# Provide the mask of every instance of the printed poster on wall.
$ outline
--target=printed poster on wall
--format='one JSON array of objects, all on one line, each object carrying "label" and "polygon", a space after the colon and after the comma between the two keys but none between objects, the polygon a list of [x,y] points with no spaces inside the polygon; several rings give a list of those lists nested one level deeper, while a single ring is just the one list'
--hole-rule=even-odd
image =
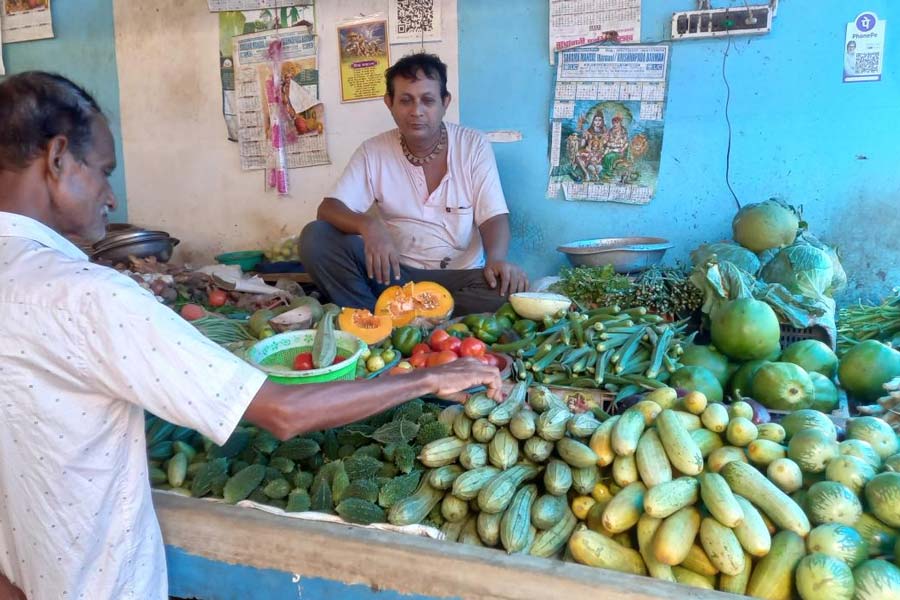
[{"label": "printed poster on wall", "polygon": [[52,25],[52,13],[50,0],[2,0],[2,15],[1,22],[3,43],[11,43],[50,38],[54,37]]},{"label": "printed poster on wall", "polygon": [[[318,78],[316,38],[308,27],[291,28],[243,35],[233,38],[234,47],[236,100],[238,119],[238,138],[242,169],[247,170],[266,169],[272,154],[273,143],[272,130],[275,117],[270,111],[269,97],[285,108],[284,112],[290,120],[284,131],[286,168],[295,168],[329,164],[324,132],[324,105],[318,101]],[[281,41],[281,60],[277,63],[268,56],[272,41]],[[283,83],[275,87],[273,67],[277,64],[280,70],[278,79]]]},{"label": "printed poster on wall", "polygon": [[387,31],[387,21],[383,19],[366,19],[343,24],[337,27],[339,48],[341,93],[341,102],[350,102],[382,98],[386,92],[385,72],[390,65]]},{"label": "printed poster on wall", "polygon": [[[304,4],[272,10],[267,9],[219,12],[219,51],[220,75],[223,99],[223,114],[226,124],[228,139],[235,142],[238,138],[237,109],[235,98],[233,47],[233,37],[245,34],[267,31],[288,27],[307,26],[314,31],[315,17],[315,9],[312,0]],[[250,4],[252,0],[246,0],[243,4]],[[259,0],[255,0],[256,4],[260,4]]]},{"label": "printed poster on wall", "polygon": [[390,38],[391,44],[435,42],[441,40],[442,31],[441,0],[390,0],[389,6]]},{"label": "printed poster on wall", "polygon": [[847,24],[844,49],[843,83],[854,82],[881,81],[883,67],[886,21],[878,19],[876,14],[872,12],[863,12],[854,21]]},{"label": "printed poster on wall", "polygon": [[549,34],[550,64],[555,64],[555,56],[557,52],[578,46],[602,42],[635,43],[640,42],[641,24],[641,0],[549,0]]},{"label": "printed poster on wall", "polygon": [[612,46],[589,45],[559,53],[553,103],[551,108],[550,175],[547,197],[576,201],[619,202],[633,204],[647,204],[654,195],[658,177],[663,135],[663,119],[667,80],[668,46]]},{"label": "printed poster on wall", "polygon": [[297,6],[312,5],[315,0],[208,0],[208,9],[210,12],[233,11],[256,10],[279,8]]}]

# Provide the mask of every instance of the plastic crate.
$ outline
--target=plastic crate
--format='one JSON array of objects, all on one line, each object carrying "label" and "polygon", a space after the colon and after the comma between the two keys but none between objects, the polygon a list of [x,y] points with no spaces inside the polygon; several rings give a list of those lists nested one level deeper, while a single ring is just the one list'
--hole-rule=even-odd
[{"label": "plastic crate", "polygon": [[335,331],[339,355],[348,356],[345,360],[337,364],[326,367],[304,371],[297,371],[292,369],[293,362],[298,354],[311,351],[315,335],[315,329],[286,332],[272,336],[254,344],[246,353],[246,358],[255,366],[266,373],[271,381],[283,384],[300,384],[355,379],[358,360],[367,345],[359,338],[346,332]]},{"label": "plastic crate", "polygon": [[806,328],[798,328],[788,324],[783,323],[780,325],[781,331],[780,342],[782,349],[797,341],[812,339],[820,341],[824,343],[834,350],[836,347],[836,341],[832,339],[827,330],[823,326],[816,325]]}]

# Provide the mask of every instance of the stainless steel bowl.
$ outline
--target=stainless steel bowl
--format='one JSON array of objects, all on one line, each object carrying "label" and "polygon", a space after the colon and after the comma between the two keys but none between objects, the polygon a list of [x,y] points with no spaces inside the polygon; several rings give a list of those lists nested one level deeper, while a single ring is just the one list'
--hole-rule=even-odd
[{"label": "stainless steel bowl", "polygon": [[108,234],[105,238],[94,244],[93,248],[96,253],[122,244],[146,241],[169,237],[168,232],[140,229],[132,229]]},{"label": "stainless steel bowl", "polygon": [[112,263],[127,262],[130,255],[139,258],[146,258],[154,255],[159,262],[168,262],[172,255],[174,248],[180,241],[165,234],[154,236],[145,236],[136,240],[131,240],[105,245],[95,251],[91,256],[92,260],[108,261]]},{"label": "stainless steel bowl", "polygon": [[650,237],[623,237],[621,238],[601,238],[576,241],[559,246],[557,250],[565,254],[573,266],[597,266],[612,265],[616,272],[621,273],[637,272],[659,263],[667,249],[674,245],[664,238]]}]

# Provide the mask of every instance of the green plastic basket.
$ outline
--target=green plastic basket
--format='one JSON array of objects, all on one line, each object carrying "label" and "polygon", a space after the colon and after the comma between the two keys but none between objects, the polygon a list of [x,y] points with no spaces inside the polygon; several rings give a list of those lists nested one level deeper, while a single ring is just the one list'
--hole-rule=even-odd
[{"label": "green plastic basket", "polygon": [[250,271],[259,263],[263,261],[264,255],[263,251],[240,251],[221,254],[216,256],[215,260],[221,264],[232,265],[239,265],[243,271]]},{"label": "green plastic basket", "polygon": [[292,369],[293,362],[297,355],[312,350],[316,330],[300,330],[286,332],[269,337],[253,345],[246,354],[248,360],[267,374],[270,380],[277,383],[290,385],[355,379],[357,365],[360,356],[367,346],[361,339],[349,333],[341,331],[335,331],[339,355],[348,357],[340,363],[323,368],[304,371],[296,371]]}]

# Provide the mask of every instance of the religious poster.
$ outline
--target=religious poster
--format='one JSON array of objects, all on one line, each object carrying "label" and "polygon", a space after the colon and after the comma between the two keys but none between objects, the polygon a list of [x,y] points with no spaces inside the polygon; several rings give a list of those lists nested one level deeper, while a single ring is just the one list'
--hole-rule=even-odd
[{"label": "religious poster", "polygon": [[569,200],[604,201],[638,204],[647,204],[655,193],[662,147],[664,106],[666,91],[668,46],[624,46],[590,45],[559,52],[554,97],[551,109],[550,178],[547,197]]},{"label": "religious poster", "polygon": [[2,16],[1,18],[3,43],[12,43],[50,38],[54,37],[51,6],[50,0],[0,0],[2,4]]},{"label": "religious poster", "polygon": [[350,22],[337,27],[338,35],[340,66],[341,102],[349,102],[382,98],[386,92],[385,72],[390,65],[387,31],[387,21],[383,19],[368,19]]},{"label": "religious poster", "polygon": [[[235,81],[234,60],[232,54],[234,36],[292,27],[305,26],[315,30],[315,8],[312,0],[307,0],[302,6],[286,6],[276,9],[218,11],[219,23],[219,53],[220,75],[223,99],[223,114],[226,124],[228,140],[237,141],[238,132],[237,105],[235,93]],[[251,0],[241,0],[245,6],[251,5]],[[255,0],[258,5],[260,0]]]}]

